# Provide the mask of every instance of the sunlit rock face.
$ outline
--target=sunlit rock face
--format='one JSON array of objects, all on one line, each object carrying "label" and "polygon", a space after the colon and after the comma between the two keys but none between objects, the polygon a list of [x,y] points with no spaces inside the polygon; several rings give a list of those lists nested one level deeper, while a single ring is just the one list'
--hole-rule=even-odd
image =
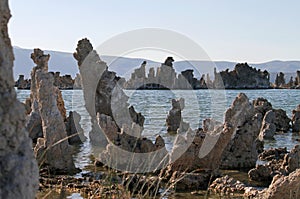
[{"label": "sunlit rock face", "polygon": [[73,162],[72,155],[72,149],[68,143],[67,134],[64,121],[66,120],[66,111],[60,90],[54,86],[54,78],[52,74],[48,72],[48,62],[50,58],[50,55],[45,55],[43,51],[39,49],[34,49],[34,52],[30,55],[36,65],[32,71],[32,85],[31,89],[32,109],[33,114],[31,113],[29,122],[34,119],[33,115],[38,115],[41,122],[42,137],[37,139],[37,143],[34,150],[38,162],[41,167],[47,167],[51,173],[74,173],[77,171]]},{"label": "sunlit rock face", "polygon": [[7,0],[2,0],[0,3],[0,177],[0,198],[35,198],[35,194],[37,190],[39,182],[38,177],[38,167],[32,151],[32,142],[28,135],[28,133],[25,128],[25,111],[24,107],[16,98],[16,93],[14,88],[13,71],[13,63],[14,57],[10,39],[8,35],[7,26],[9,20],[11,16]]}]

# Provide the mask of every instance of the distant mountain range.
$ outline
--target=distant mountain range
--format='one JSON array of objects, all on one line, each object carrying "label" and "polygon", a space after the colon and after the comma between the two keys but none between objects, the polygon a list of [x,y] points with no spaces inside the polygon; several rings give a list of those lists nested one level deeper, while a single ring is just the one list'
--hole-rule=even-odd
[{"label": "distant mountain range", "polygon": [[[212,68],[216,66],[217,70],[220,71],[228,69],[232,70],[236,64],[236,62],[221,61],[217,61],[213,63],[209,61],[178,61],[174,63],[174,67],[177,73],[187,69],[194,69],[196,78],[203,74],[212,73]],[[57,51],[51,51],[45,50],[45,53],[50,54],[49,67],[49,71],[60,71],[62,75],[65,74],[70,74],[73,78],[78,72],[78,68],[76,60],[73,57],[72,53],[61,52]],[[271,81],[274,82],[274,79],[277,73],[281,72],[285,73],[285,77],[287,82],[291,76],[295,76],[295,72],[300,69],[300,61],[281,61],[277,60],[263,63],[255,64],[247,63],[256,69],[267,70],[271,75]],[[106,62],[111,70],[117,72],[118,75],[124,77],[129,78],[134,69],[140,66],[145,59],[137,58],[118,57],[112,56],[100,56],[102,60]],[[14,47],[15,60],[14,63],[14,78],[17,79],[19,74],[24,74],[26,78],[30,77],[30,72],[32,68],[35,64],[31,60],[30,56],[33,50],[31,49],[25,49],[17,47]],[[159,62],[152,61],[147,59],[147,68],[160,66]]]}]

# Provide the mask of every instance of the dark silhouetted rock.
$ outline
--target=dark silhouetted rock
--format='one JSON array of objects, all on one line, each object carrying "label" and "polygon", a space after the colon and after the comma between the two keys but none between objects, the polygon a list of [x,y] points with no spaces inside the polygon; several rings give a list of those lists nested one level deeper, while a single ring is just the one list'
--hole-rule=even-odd
[{"label": "dark silhouetted rock", "polygon": [[268,72],[266,71],[261,72],[261,71],[251,67],[246,63],[242,64],[237,64],[234,69],[233,71],[225,70],[227,71],[222,71],[219,73],[215,72],[214,77],[215,75],[215,80],[214,82],[215,88],[222,88],[222,83],[224,86],[224,88],[229,89],[263,89],[270,88],[270,76]]},{"label": "dark silhouetted rock", "polygon": [[81,119],[81,116],[75,111],[71,111],[70,110],[69,115],[66,119],[65,123],[66,127],[66,131],[69,138],[68,137],[68,141],[70,145],[79,144],[83,143],[86,139],[85,135],[84,137],[84,132],[79,123]]}]

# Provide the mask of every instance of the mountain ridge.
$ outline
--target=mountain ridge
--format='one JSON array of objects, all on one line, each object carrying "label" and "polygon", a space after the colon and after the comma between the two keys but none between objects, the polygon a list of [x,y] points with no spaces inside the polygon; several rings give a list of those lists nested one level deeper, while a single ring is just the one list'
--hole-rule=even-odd
[{"label": "mountain ridge", "polygon": [[[114,71],[120,76],[128,78],[135,68],[140,66],[145,59],[147,62],[147,70],[151,67],[159,67],[161,63],[154,61],[141,58],[135,58],[121,57],[111,56],[103,55],[105,56],[100,56],[102,60],[106,62],[109,66],[110,70]],[[220,71],[228,69],[231,71],[238,62],[228,61],[218,61],[210,62],[212,61],[194,60],[190,60],[188,61],[178,61],[174,62],[174,67],[177,73],[187,69],[197,69],[201,71],[195,72],[195,76],[198,77],[203,74],[211,73],[211,67],[216,66],[217,70]],[[64,52],[49,50],[44,50],[45,54],[50,54],[49,67],[49,71],[60,71],[62,75],[69,74],[73,77],[78,73],[77,61],[73,58],[73,54],[68,52]],[[300,69],[300,61],[288,61],[275,60],[262,63],[249,63],[250,66],[263,70],[267,70],[271,75],[271,80],[272,82],[277,73],[282,72],[286,74],[286,80],[289,80],[290,76],[294,76],[295,72]],[[17,79],[20,74],[24,74],[26,79],[30,77],[30,72],[34,64],[30,58],[30,54],[32,53],[33,49],[26,49],[16,46],[13,47],[15,56],[14,67],[14,78]]]}]

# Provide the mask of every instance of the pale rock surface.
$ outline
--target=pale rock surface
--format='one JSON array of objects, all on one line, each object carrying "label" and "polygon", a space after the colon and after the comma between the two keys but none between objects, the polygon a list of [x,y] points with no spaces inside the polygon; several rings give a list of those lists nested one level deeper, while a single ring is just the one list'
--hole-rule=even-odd
[{"label": "pale rock surface", "polygon": [[35,198],[39,183],[38,174],[38,169],[36,161],[33,155],[31,139],[28,137],[28,133],[25,128],[25,111],[24,107],[16,98],[16,93],[14,88],[13,71],[13,63],[14,57],[10,39],[8,35],[7,25],[11,16],[7,0],[2,0],[0,3],[0,177],[0,198]]},{"label": "pale rock surface", "polygon": [[260,131],[259,138],[260,140],[269,139],[274,139],[274,135],[276,131],[276,125],[274,124],[275,120],[275,114],[273,110],[269,110],[265,115],[263,119],[262,126]]}]

